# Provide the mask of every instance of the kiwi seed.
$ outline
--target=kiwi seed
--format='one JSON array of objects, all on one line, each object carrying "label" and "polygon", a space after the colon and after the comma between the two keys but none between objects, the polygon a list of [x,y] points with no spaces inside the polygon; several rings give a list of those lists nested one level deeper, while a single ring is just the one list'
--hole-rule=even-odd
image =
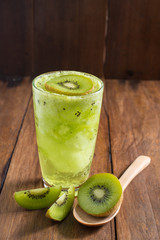
[{"label": "kiwi seed", "polygon": [[65,88],[72,90],[79,89],[80,87],[80,85],[76,82],[78,81],[71,81],[67,80],[63,82],[59,82],[56,84],[58,84]]},{"label": "kiwi seed", "polygon": [[79,117],[81,113],[81,112],[78,111],[74,114],[78,117]]}]

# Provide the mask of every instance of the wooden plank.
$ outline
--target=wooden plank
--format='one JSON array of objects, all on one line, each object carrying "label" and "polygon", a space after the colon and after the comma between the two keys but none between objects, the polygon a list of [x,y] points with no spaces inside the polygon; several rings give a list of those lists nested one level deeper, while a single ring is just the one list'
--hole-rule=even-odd
[{"label": "wooden plank", "polygon": [[159,15],[160,1],[158,0],[152,0],[154,1],[144,0],[141,1],[137,0],[130,0],[132,1],[122,0],[117,1],[113,0],[109,2],[109,14],[108,29],[106,43],[106,60],[104,69],[106,78],[129,79],[160,79],[160,70],[159,66],[160,58],[160,44],[159,40],[160,36],[160,13]]},{"label": "wooden plank", "polygon": [[109,158],[109,137],[108,126],[108,122],[107,113],[105,109],[106,97],[106,91],[104,91],[102,104],[101,115],[98,133],[96,145],[95,152],[91,168],[91,172],[90,175],[91,175],[102,172],[107,171],[107,172],[111,172],[111,164]]},{"label": "wooden plank", "polygon": [[[12,196],[14,191],[25,189],[40,187],[42,186],[41,176],[37,152],[34,121],[33,116],[32,101],[31,101],[25,118],[11,163],[0,199],[0,206],[4,206],[0,210],[0,232],[3,239],[21,239],[25,240],[36,239],[52,239],[56,240],[63,239],[82,239],[86,240],[93,239],[106,239],[111,240],[115,239],[114,232],[114,221],[101,227],[91,228],[79,224],[73,217],[72,211],[70,214],[62,223],[56,223],[51,220],[46,218],[45,215],[46,210],[32,211],[26,211],[17,205]],[[110,171],[109,155],[108,150],[108,126],[106,114],[103,107],[102,111],[101,120],[97,143],[95,157],[92,168],[92,173],[99,172]]]},{"label": "wooden plank", "polygon": [[34,34],[34,73],[37,74],[54,70],[77,70],[91,73],[102,77],[103,69],[103,54],[105,38],[105,32],[106,4],[106,0],[55,0],[49,0],[46,2],[42,0],[35,0],[35,10],[34,15],[35,19]]},{"label": "wooden plank", "polygon": [[15,0],[13,1],[7,0],[3,1],[0,1],[0,30],[1,28],[0,37],[0,51],[1,55],[0,62],[0,74],[16,74],[24,76],[26,74],[31,74],[32,68],[32,56],[33,26],[33,0],[28,1],[26,0]]},{"label": "wooden plank", "polygon": [[106,89],[107,91],[107,109],[109,116],[111,144],[113,167],[114,174],[119,177],[138,155],[147,155],[151,157],[151,165],[135,178],[125,191],[123,203],[120,211],[116,219],[117,233],[117,239],[122,240],[126,239],[128,240],[133,239],[140,240],[144,239],[149,240],[151,239],[158,240],[160,235],[160,199],[159,195],[160,191],[160,179],[159,175],[160,167],[159,157],[160,153],[160,132],[159,128],[160,110],[160,82],[153,81],[126,81],[108,80]]},{"label": "wooden plank", "polygon": [[19,132],[27,106],[29,99],[31,95],[31,83],[30,78],[27,78],[27,77],[23,79],[19,78],[7,77],[4,84],[4,82],[0,81],[0,191],[2,186],[10,160],[12,153],[13,150],[16,143]]}]

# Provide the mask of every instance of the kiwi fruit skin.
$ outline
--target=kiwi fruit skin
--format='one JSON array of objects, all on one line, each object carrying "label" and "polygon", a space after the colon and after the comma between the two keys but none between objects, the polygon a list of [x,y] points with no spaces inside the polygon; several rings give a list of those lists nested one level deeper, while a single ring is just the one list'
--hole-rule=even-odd
[{"label": "kiwi fruit skin", "polygon": [[47,217],[55,221],[61,221],[65,218],[66,218],[70,211],[74,202],[75,193],[75,189],[73,186],[69,188],[67,192],[66,192],[54,203],[53,204],[48,210],[46,213],[46,217]]},{"label": "kiwi fruit skin", "polygon": [[60,94],[71,96],[81,95],[85,95],[89,93],[93,90],[94,86],[92,80],[86,77],[77,75],[64,75],[50,80],[45,83],[45,87],[47,91],[54,92]]},{"label": "kiwi fruit skin", "polygon": [[61,186],[53,186],[55,187],[42,188],[27,190],[16,192],[14,194],[14,198],[19,205],[24,208],[29,210],[33,210],[45,208],[51,206],[57,199],[58,198],[62,188]]},{"label": "kiwi fruit skin", "polygon": [[[83,184],[81,186],[78,192],[78,204],[87,214],[99,217],[103,217],[107,216],[116,211],[121,204],[123,199],[123,192],[122,187],[118,179],[113,174],[107,173],[99,173],[101,174],[96,174],[92,176]],[[102,198],[102,202],[98,202],[99,200],[94,198],[92,189],[105,189],[104,191],[105,195],[104,200]]]}]

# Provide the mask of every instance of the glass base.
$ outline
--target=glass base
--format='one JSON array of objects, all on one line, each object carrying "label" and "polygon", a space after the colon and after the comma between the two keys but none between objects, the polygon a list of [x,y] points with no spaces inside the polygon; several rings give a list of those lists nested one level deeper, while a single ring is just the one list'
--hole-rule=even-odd
[{"label": "glass base", "polygon": [[[45,188],[48,187],[52,187],[55,185],[51,185],[44,180],[44,178],[42,178],[43,184]],[[79,186],[77,187],[75,187],[75,197],[77,197],[79,188],[81,187]],[[62,188],[63,193],[64,192],[68,190],[68,188]]]}]

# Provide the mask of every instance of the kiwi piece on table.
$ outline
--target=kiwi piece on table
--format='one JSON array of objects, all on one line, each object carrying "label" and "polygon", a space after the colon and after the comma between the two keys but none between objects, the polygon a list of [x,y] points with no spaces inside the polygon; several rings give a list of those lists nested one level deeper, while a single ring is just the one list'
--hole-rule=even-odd
[{"label": "kiwi piece on table", "polygon": [[84,95],[89,93],[94,88],[93,83],[91,79],[84,76],[74,75],[64,75],[62,76],[61,76],[51,79],[45,83],[45,87],[48,91],[62,94],[67,95]]},{"label": "kiwi piece on table", "polygon": [[14,197],[17,203],[21,206],[27,209],[33,210],[36,209],[40,209],[48,207],[56,201],[59,196],[60,193],[62,188],[61,186],[56,186],[54,187],[41,188],[35,189],[22,191],[16,192],[14,193]]},{"label": "kiwi piece on table", "polygon": [[112,212],[117,210],[121,203],[123,198],[123,193],[121,185],[119,181],[113,174],[107,173],[99,173],[101,174],[96,174],[90,177],[80,188],[78,192],[78,203],[81,208],[87,213],[91,215],[99,217],[106,216],[110,215]]},{"label": "kiwi piece on table", "polygon": [[50,218],[56,221],[62,221],[69,213],[71,209],[74,202],[75,193],[75,189],[74,187],[70,187],[67,192],[66,192],[59,198],[58,199],[48,210],[46,213],[46,217]]}]

